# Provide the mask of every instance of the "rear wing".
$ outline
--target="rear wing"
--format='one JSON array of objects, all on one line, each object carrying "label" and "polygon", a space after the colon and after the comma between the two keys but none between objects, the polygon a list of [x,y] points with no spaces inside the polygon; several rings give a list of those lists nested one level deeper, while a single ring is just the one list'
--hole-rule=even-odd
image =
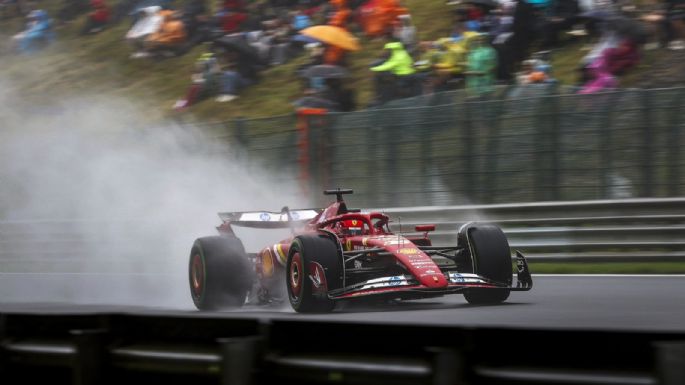
[{"label": "rear wing", "polygon": [[227,212],[218,214],[222,221],[230,223],[231,226],[236,226],[267,229],[289,228],[293,226],[307,224],[321,213],[322,209],[298,209],[296,210],[285,210],[281,212],[256,211],[248,212]]}]

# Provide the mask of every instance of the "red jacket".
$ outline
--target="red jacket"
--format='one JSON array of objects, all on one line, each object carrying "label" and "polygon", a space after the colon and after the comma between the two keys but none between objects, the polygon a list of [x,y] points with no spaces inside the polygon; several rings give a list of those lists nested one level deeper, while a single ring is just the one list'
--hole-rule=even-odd
[{"label": "red jacket", "polygon": [[638,48],[636,43],[627,39],[621,42],[617,47],[607,49],[602,53],[606,56],[608,71],[614,75],[621,75],[631,68],[637,65],[640,58]]},{"label": "red jacket", "polygon": [[93,20],[100,23],[105,23],[109,21],[110,15],[110,9],[103,0],[91,0],[90,4],[93,9],[89,16]]},{"label": "red jacket", "polygon": [[248,16],[244,13],[233,12],[229,12],[221,19],[222,30],[226,33],[234,33],[240,31],[241,24],[246,20]]}]

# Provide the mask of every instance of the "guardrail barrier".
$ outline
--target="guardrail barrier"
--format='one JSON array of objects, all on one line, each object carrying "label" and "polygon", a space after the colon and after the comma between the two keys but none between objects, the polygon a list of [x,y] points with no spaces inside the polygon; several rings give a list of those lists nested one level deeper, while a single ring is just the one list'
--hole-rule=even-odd
[{"label": "guardrail barrier", "polygon": [[[637,199],[561,202],[395,208],[377,209],[387,212],[395,220],[390,225],[395,232],[413,232],[414,226],[420,224],[436,224],[436,231],[430,234],[435,244],[455,244],[458,226],[470,221],[492,222],[503,228],[512,248],[521,250],[531,261],[544,262],[564,261],[583,262],[626,262],[649,261],[654,262],[685,261],[685,198],[665,198],[661,199]],[[150,250],[151,244],[138,245],[130,232],[103,239],[97,232],[106,224],[93,223],[85,227],[81,221],[26,221],[0,222],[0,272],[78,271],[83,271],[83,260],[92,260],[96,249],[101,253],[108,249],[107,242],[117,245],[118,252],[127,254],[106,256],[100,265],[107,266],[107,271],[116,271],[121,265],[137,260],[142,250]],[[147,260],[165,256],[147,255]],[[159,270],[165,266],[164,259],[160,259]],[[92,233],[84,233],[84,228],[92,229]],[[163,238],[158,249],[163,250]],[[128,228],[134,228],[134,220]]]},{"label": "guardrail barrier", "polygon": [[4,313],[0,315],[0,375],[4,383],[99,384],[141,383],[246,385],[251,384],[418,384],[435,385],[480,384],[567,384],[682,385],[685,374],[685,334],[615,331],[527,330],[523,329],[404,325],[275,320],[262,322],[257,319],[220,317],[200,313],[186,316],[170,315],[81,314],[72,315]]}]

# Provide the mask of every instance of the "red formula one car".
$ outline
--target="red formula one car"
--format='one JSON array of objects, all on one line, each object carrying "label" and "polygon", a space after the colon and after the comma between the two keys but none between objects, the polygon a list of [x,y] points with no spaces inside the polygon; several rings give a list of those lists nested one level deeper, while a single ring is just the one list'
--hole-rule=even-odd
[{"label": "red formula one car", "polygon": [[[491,224],[467,223],[458,230],[456,246],[433,246],[428,235],[435,225],[416,226],[417,236],[406,236],[391,232],[388,225],[390,220],[384,213],[348,209],[342,197],[352,190],[325,190],[326,195],[336,195],[337,200],[325,209],[289,210],[286,206],[280,213],[262,212],[220,213],[223,222],[218,228],[220,235],[200,238],[195,241],[190,253],[189,276],[192,299],[199,310],[208,310],[241,306],[246,303],[265,304],[287,300],[297,312],[329,312],[340,301],[374,297],[386,299],[419,299],[461,293],[472,304],[498,303],[506,300],[512,290],[523,291],[532,289],[532,281],[525,258],[516,251],[517,281],[513,286],[511,254],[507,239],[499,228]],[[291,228],[293,236],[266,247],[256,254],[246,253],[243,244],[233,231],[233,225],[264,229]]]}]

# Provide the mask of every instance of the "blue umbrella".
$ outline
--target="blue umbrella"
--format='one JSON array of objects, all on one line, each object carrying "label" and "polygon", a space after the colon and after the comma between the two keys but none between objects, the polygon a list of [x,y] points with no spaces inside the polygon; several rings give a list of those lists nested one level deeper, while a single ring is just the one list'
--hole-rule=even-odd
[{"label": "blue umbrella", "polygon": [[549,5],[550,1],[551,0],[524,0],[528,3],[536,7],[545,7]]},{"label": "blue umbrella", "polygon": [[292,38],[292,41],[299,42],[301,42],[305,44],[314,43],[320,42],[320,41],[314,38],[304,35],[299,34]]}]

